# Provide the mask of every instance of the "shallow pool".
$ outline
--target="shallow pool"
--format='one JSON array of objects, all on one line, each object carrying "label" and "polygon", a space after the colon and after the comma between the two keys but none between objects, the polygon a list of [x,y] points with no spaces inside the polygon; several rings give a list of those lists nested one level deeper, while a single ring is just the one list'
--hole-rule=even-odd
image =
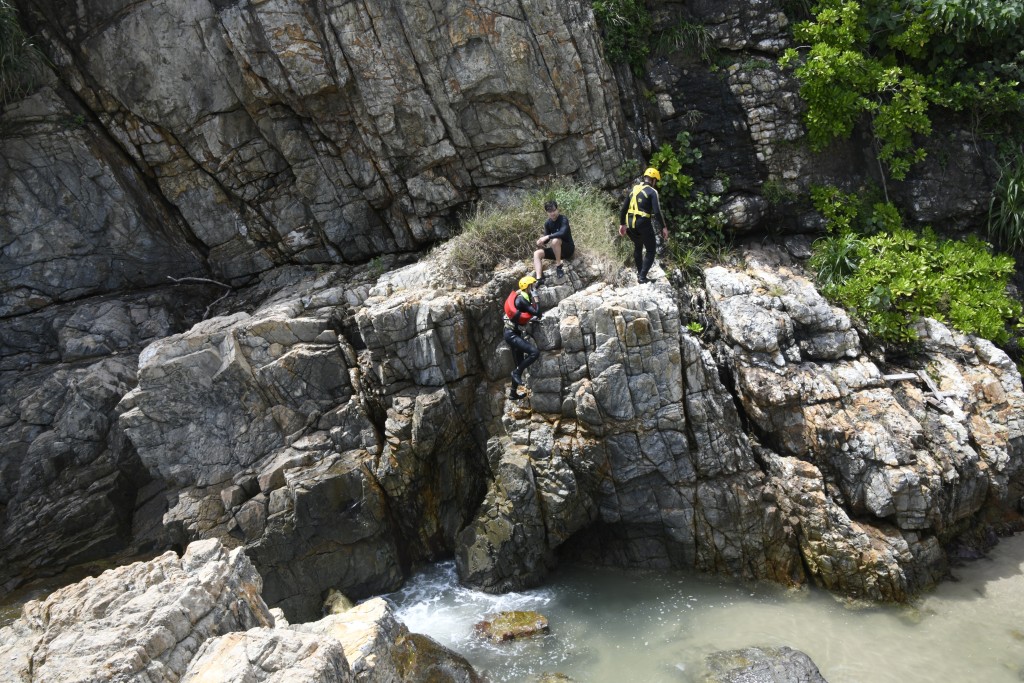
[{"label": "shallow pool", "polygon": [[[1024,681],[1024,535],[1003,540],[987,558],[954,570],[958,581],[946,582],[915,605],[906,607],[853,607],[819,590],[790,591],[767,585],[749,585],[685,573],[657,573],[572,567],[561,569],[540,589],[498,596],[471,591],[457,585],[453,563],[441,563],[417,574],[403,589],[388,596],[398,605],[400,617],[412,631],[427,634],[462,654],[493,683],[531,681],[544,672],[563,672],[581,683],[640,681],[647,683],[694,680],[704,655],[712,651],[750,646],[789,646],[809,654],[830,683],[886,683],[984,681],[988,683]],[[474,635],[473,625],[491,613],[513,609],[535,609],[550,618],[550,635],[503,645],[483,642]]]}]

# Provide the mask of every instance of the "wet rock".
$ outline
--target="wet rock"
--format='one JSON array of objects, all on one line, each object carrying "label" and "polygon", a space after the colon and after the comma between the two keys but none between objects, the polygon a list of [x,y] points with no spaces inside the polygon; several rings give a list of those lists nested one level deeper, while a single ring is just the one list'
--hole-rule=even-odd
[{"label": "wet rock", "polygon": [[397,680],[412,683],[433,683],[441,681],[456,683],[483,683],[486,679],[480,676],[464,658],[424,635],[415,633],[410,633],[398,638],[395,645],[395,655]]},{"label": "wet rock", "polygon": [[355,604],[342,593],[334,589],[330,589],[323,605],[323,612],[325,615],[334,614],[340,614],[352,608]]},{"label": "wet rock", "polygon": [[502,642],[536,635],[548,632],[549,626],[547,618],[535,611],[507,611],[495,615],[476,624],[475,629],[480,635],[494,642]]},{"label": "wet rock", "polygon": [[700,680],[705,683],[827,683],[811,659],[802,652],[784,646],[776,648],[751,647],[739,650],[717,652],[705,658],[704,663],[706,670]]}]

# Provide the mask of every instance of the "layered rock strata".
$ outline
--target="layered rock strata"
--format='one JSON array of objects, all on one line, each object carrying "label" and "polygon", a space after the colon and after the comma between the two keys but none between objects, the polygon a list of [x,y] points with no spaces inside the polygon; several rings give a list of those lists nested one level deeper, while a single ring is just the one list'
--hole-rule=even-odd
[{"label": "layered rock strata", "polygon": [[406,0],[370,6],[333,0],[256,2],[180,1],[151,3],[87,4],[70,9],[60,3],[21,3],[29,32],[38,34],[69,88],[137,171],[148,178],[155,196],[178,215],[217,277],[232,280],[286,263],[362,262],[380,253],[416,250],[452,232],[454,211],[494,189],[554,173],[606,184],[622,161],[622,127],[616,85],[603,58],[591,8],[585,3],[534,2],[520,7],[499,3],[443,4]]}]

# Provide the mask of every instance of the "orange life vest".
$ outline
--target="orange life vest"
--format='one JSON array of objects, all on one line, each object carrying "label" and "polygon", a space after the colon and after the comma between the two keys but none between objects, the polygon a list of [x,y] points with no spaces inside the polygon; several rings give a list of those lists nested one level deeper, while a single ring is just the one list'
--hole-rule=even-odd
[{"label": "orange life vest", "polygon": [[529,313],[517,309],[515,304],[516,298],[520,295],[520,290],[513,290],[506,299],[504,306],[505,315],[514,323],[518,325],[523,325],[528,322],[533,316]]}]

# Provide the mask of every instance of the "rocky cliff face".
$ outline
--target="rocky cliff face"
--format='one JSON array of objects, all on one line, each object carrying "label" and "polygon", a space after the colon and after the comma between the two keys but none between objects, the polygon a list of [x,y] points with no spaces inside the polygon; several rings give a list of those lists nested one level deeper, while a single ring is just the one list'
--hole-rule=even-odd
[{"label": "rocky cliff face", "polygon": [[[845,314],[828,306],[791,261],[752,253],[745,265],[707,271],[708,335],[692,335],[673,289],[603,284],[581,259],[543,298],[550,312],[535,333],[544,355],[531,369],[529,403],[512,405],[503,397],[511,362],[501,341],[498,303],[521,273],[503,270],[482,287],[453,291],[428,261],[407,267],[390,253],[413,252],[450,234],[458,210],[556,173],[611,186],[622,160],[687,130],[704,153],[697,182],[731,177],[728,214],[738,232],[778,221],[787,232],[814,224],[759,195],[766,179],[797,193],[815,181],[865,178],[855,145],[815,158],[802,146],[795,84],[765,59],[785,46],[786,19],[773,2],[669,3],[657,20],[668,23],[677,11],[708,27],[734,66],[717,72],[678,52],[651,59],[648,92],[611,77],[586,3],[356,5],[342,2],[165,2],[152,3],[20,3],[28,27],[39,34],[61,75],[0,116],[0,270],[3,274],[0,340],[0,585],[7,590],[36,575],[122,549],[161,549],[209,538],[244,549],[264,577],[266,599],[296,617],[311,618],[330,587],[359,597],[397,587],[412,563],[455,555],[464,581],[490,591],[538,583],[561,550],[596,561],[647,567],[683,566],[798,584],[813,580],[840,593],[901,600],[942,576],[950,544],[1016,503],[1021,473],[1021,377],[999,349],[925,322],[925,355],[904,367],[867,353]],[[916,218],[961,223],[978,212],[988,170],[974,147],[956,155],[957,188],[948,192],[927,167],[899,188]]]},{"label": "rocky cliff face", "polygon": [[927,329],[927,354],[917,361],[941,395],[929,396],[925,380],[889,382],[883,376],[916,368],[881,368],[863,350],[846,314],[828,305],[788,259],[776,252],[751,252],[744,267],[707,270],[709,314],[721,336],[712,348],[688,332],[669,285],[614,286],[599,282],[580,261],[562,283],[543,290],[544,319],[534,332],[543,356],[529,371],[530,399],[520,405],[505,398],[510,358],[500,339],[500,293],[512,286],[516,272],[503,272],[482,288],[450,290],[430,260],[393,271],[371,286],[351,270],[268,282],[255,311],[216,317],[152,344],[138,358],[137,384],[113,411],[146,472],[167,486],[165,524],[171,542],[216,538],[229,547],[244,547],[265,580],[264,596],[293,618],[311,619],[330,587],[360,597],[397,588],[412,563],[454,554],[463,581],[491,592],[520,588],[541,582],[562,548],[592,561],[653,568],[685,567],[799,585],[811,580],[845,595],[903,601],[945,575],[948,544],[993,513],[1012,507],[1019,494],[1024,397],[1019,374],[1003,353],[983,341],[955,337],[933,322]]},{"label": "rocky cliff face", "polygon": [[434,4],[417,0],[365,5],[337,1],[86,3],[71,9],[60,3],[24,3],[23,14],[31,29],[40,33],[67,84],[118,151],[118,163],[145,177],[165,210],[185,225],[216,276],[233,280],[282,263],[359,262],[381,253],[414,250],[452,233],[454,211],[485,193],[545,175],[566,175],[605,183],[621,162],[622,132],[616,86],[602,57],[588,4],[544,2],[512,7],[502,3]]}]

